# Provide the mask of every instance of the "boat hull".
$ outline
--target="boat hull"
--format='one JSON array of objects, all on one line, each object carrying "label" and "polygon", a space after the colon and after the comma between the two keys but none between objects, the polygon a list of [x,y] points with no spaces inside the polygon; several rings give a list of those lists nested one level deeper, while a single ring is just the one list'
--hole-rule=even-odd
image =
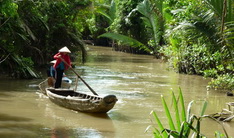
[{"label": "boat hull", "polygon": [[94,95],[90,95],[73,91],[74,90],[66,89],[57,89],[47,88],[46,91],[47,95],[52,102],[60,106],[77,111],[85,112],[90,113],[105,113],[112,109],[117,101],[117,99],[115,95],[108,95],[104,97],[102,97]]}]

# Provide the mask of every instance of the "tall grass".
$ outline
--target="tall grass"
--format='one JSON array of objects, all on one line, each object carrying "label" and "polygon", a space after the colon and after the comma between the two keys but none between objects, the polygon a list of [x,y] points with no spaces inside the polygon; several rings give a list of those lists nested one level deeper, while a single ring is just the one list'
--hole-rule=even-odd
[{"label": "tall grass", "polygon": [[[168,120],[169,128],[163,126],[163,124],[155,111],[152,111],[151,114],[153,116],[155,124],[151,126],[150,126],[145,130],[147,130],[153,126],[153,134],[155,138],[165,138],[169,137],[182,138],[194,137],[199,138],[205,137],[206,136],[201,133],[200,127],[201,129],[201,122],[203,118],[212,118],[209,116],[204,114],[207,107],[207,101],[204,101],[203,104],[202,109],[199,116],[196,115],[191,112],[192,104],[193,106],[194,101],[192,101],[188,104],[187,111],[185,108],[185,104],[183,96],[181,89],[179,89],[179,95],[177,99],[173,91],[171,93],[172,97],[173,111],[170,109],[163,95],[161,97],[162,102],[167,119]],[[218,132],[215,132],[215,136],[216,138],[223,137],[229,137],[223,126],[224,133],[226,134],[222,134]],[[212,119],[216,121],[221,125],[218,121],[213,118]]]}]

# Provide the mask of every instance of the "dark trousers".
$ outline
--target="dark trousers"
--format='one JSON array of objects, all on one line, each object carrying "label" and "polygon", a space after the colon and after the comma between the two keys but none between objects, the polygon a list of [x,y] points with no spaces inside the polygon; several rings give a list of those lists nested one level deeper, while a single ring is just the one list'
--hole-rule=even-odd
[{"label": "dark trousers", "polygon": [[62,79],[64,70],[59,69],[61,68],[56,68],[56,77],[55,88],[61,88]]}]

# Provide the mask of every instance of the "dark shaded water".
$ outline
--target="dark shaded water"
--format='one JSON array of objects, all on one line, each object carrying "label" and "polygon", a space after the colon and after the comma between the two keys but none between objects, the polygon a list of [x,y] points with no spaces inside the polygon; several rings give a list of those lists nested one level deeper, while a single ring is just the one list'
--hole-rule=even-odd
[{"label": "dark shaded water", "polygon": [[[233,101],[233,97],[226,97],[224,92],[212,90],[207,91],[206,86],[209,81],[199,76],[178,74],[172,71],[168,71],[166,63],[157,60],[150,56],[136,55],[112,51],[111,48],[89,46],[89,53],[88,62],[83,65],[76,65],[76,70],[89,85],[100,95],[115,94],[119,99],[116,105],[111,111],[106,114],[89,114],[72,111],[58,106],[50,102],[47,98],[40,94],[38,89],[33,87],[43,80],[14,80],[8,79],[0,80],[0,137],[78,137],[93,137],[97,138],[108,137],[152,137],[152,131],[144,132],[147,127],[152,124],[150,112],[154,110],[158,113],[167,126],[167,120],[164,113],[161,101],[162,94],[170,105],[171,100],[170,93],[172,90],[177,94],[179,86],[182,90],[184,95],[185,102],[188,103],[192,100],[197,100],[192,109],[194,113],[199,112],[203,100],[208,100],[208,106],[206,114],[220,112],[225,106],[225,102]],[[220,125],[209,119],[204,119],[202,126],[202,131],[206,136],[213,137],[216,130],[223,132]],[[233,122],[229,123],[223,123],[230,136],[234,137],[234,133],[232,130],[234,126]],[[78,82],[78,91],[91,93],[82,82]],[[71,71],[65,73],[75,82],[76,77]]]}]

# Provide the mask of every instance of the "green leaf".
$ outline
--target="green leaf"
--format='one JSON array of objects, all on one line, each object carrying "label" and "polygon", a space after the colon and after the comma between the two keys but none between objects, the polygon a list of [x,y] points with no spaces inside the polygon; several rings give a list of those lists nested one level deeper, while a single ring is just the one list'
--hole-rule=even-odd
[{"label": "green leaf", "polygon": [[181,88],[179,88],[179,99],[181,106],[181,111],[182,109],[181,114],[182,123],[183,122],[187,121],[186,120],[186,114],[185,109],[184,100]]},{"label": "green leaf", "polygon": [[168,135],[175,137],[175,138],[179,138],[180,134],[176,131],[168,130],[170,129],[165,129],[166,132],[170,134]]},{"label": "green leaf", "polygon": [[173,120],[172,118],[169,110],[166,102],[163,96],[161,96],[162,101],[166,115],[167,116],[169,125],[171,130],[176,130],[174,125]]},{"label": "green leaf", "polygon": [[111,39],[120,41],[125,44],[133,47],[138,47],[148,52],[151,52],[151,50],[146,46],[140,42],[135,39],[132,38],[127,36],[115,33],[105,33],[99,36],[100,37],[106,37]]},{"label": "green leaf", "polygon": [[162,14],[163,1],[161,0],[153,1],[147,0],[145,0],[143,1],[137,5],[137,8],[133,10],[136,10],[141,13],[144,17],[142,17],[143,20],[146,26],[149,26],[147,27],[151,28],[151,32],[153,35],[154,45],[155,51],[157,47],[157,46],[161,45],[159,43],[162,38],[162,34],[164,27],[164,22]]},{"label": "green leaf", "polygon": [[204,101],[203,107],[201,112],[200,116],[203,116],[207,107],[208,104],[207,101]]},{"label": "green leaf", "polygon": [[188,122],[192,121],[190,120],[191,118],[189,117],[193,116],[191,114],[191,109],[192,105],[194,102],[195,101],[191,101],[188,106],[187,111],[187,115],[186,119],[187,117],[187,122]]},{"label": "green leaf", "polygon": [[104,16],[111,22],[113,22],[113,19],[104,11],[99,10],[97,11],[96,12]]},{"label": "green leaf", "polygon": [[157,138],[163,138],[163,137],[159,131],[159,130],[155,128],[153,134],[154,132],[154,137]]},{"label": "green leaf", "polygon": [[[156,113],[153,111],[150,113],[153,114],[154,118],[158,125],[161,132],[165,129],[162,124]],[[164,137],[168,137],[168,134],[165,132],[162,133]]]},{"label": "green leaf", "polygon": [[176,98],[173,91],[172,93],[171,91],[173,103],[175,112],[176,114],[174,115],[176,115],[177,129],[179,132],[180,130],[180,128],[181,124],[179,111],[177,102]]},{"label": "green leaf", "polygon": [[194,131],[196,131],[194,127],[192,125],[194,121],[194,116],[191,116],[189,120],[191,121],[189,122],[185,122],[184,135],[188,137],[190,135],[191,129]]}]

